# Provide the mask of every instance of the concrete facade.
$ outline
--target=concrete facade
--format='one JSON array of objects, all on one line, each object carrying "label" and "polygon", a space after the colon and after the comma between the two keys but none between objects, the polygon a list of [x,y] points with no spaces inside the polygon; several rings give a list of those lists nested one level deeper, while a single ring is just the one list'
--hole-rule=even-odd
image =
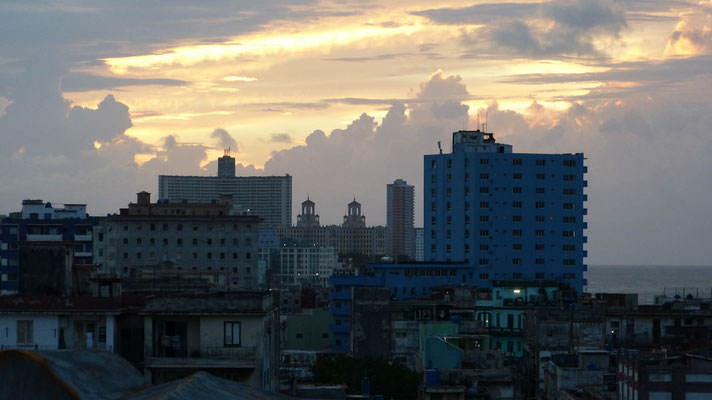
[{"label": "concrete facade", "polygon": [[219,200],[220,195],[232,195],[233,212],[238,215],[254,215],[263,218],[259,228],[269,230],[279,227],[292,225],[292,179],[291,175],[279,176],[263,176],[239,177],[235,176],[235,159],[226,154],[218,160],[218,176],[185,176],[159,175],[158,179],[159,195],[159,200],[174,203],[180,203],[186,201],[192,203],[208,203]]},{"label": "concrete facade", "polygon": [[587,241],[584,231],[587,227],[584,190],[587,185],[584,176],[587,171],[582,154],[534,154],[512,153],[512,146],[495,142],[493,134],[477,131],[453,132],[452,152],[424,156],[424,259],[434,261],[460,261],[472,265],[478,276],[477,287],[488,287],[491,280],[560,280],[568,283],[580,293],[586,283],[583,274],[586,270],[584,245]]},{"label": "concrete facade", "polygon": [[387,254],[395,259],[400,256],[404,256],[411,260],[415,259],[414,207],[415,191],[414,185],[408,185],[406,181],[401,179],[397,179],[391,184],[387,185]]},{"label": "concrete facade", "polygon": [[198,275],[209,280],[210,285],[237,288],[255,288],[259,287],[258,266],[258,232],[260,219],[255,216],[226,215],[227,208],[214,207],[210,205],[184,203],[174,208],[167,209],[164,204],[158,204],[155,210],[144,203],[148,200],[141,197],[143,193],[139,193],[139,203],[129,205],[129,210],[122,210],[121,214],[107,217],[102,223],[101,231],[95,235],[95,245],[100,256],[96,260],[101,273],[116,275],[127,278],[144,278],[153,279],[164,273],[173,274]]}]

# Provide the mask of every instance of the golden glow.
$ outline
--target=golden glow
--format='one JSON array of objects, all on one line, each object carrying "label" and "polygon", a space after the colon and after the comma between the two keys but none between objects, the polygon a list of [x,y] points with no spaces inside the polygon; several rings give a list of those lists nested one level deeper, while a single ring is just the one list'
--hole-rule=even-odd
[{"label": "golden glow", "polygon": [[233,82],[250,82],[255,81],[258,79],[253,77],[239,76],[227,76],[223,78],[224,81]]},{"label": "golden glow", "polygon": [[236,39],[240,42],[230,42],[223,44],[200,45],[179,47],[163,53],[119,58],[108,58],[103,60],[109,67],[112,72],[120,75],[128,73],[132,69],[157,69],[169,66],[190,66],[206,61],[215,61],[234,60],[239,57],[251,56],[256,57],[276,56],[285,53],[295,53],[316,49],[325,54],[334,46],[344,46],[368,39],[377,40],[396,35],[409,35],[420,29],[414,25],[389,28],[375,27],[352,27],[348,29],[306,33],[256,36]]}]

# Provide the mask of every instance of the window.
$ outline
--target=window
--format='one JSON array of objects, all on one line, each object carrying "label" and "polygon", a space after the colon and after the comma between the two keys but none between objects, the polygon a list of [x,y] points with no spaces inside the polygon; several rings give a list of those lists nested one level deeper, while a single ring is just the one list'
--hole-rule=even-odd
[{"label": "window", "polygon": [[520,258],[513,258],[512,260],[512,264],[517,265],[521,265],[522,263],[522,259]]},{"label": "window", "polygon": [[451,211],[452,210],[452,206],[451,202],[448,201],[446,204],[446,207],[448,211]]},{"label": "window", "polygon": [[431,169],[436,169],[437,164],[436,160],[432,160],[431,163]]},{"label": "window", "polygon": [[512,278],[517,280],[521,280],[522,278],[522,273],[516,272],[512,274]]},{"label": "window", "polygon": [[177,226],[177,230],[180,231],[184,230],[183,229],[183,228],[182,224],[178,224]]},{"label": "window", "polygon": [[522,202],[520,201],[516,201],[512,202],[513,209],[514,208],[522,208]]},{"label": "window", "polygon": [[543,244],[535,244],[535,250],[537,251],[541,251],[545,250],[545,245]]},{"label": "window", "polygon": [[182,238],[178,238],[177,240],[177,244],[178,246],[182,246],[183,244],[183,240]]},{"label": "window", "polygon": [[451,182],[452,180],[452,176],[451,174],[447,174],[447,182]]},{"label": "window", "polygon": [[484,265],[489,265],[489,259],[485,258],[481,258],[483,259],[479,259],[479,265],[486,266]]},{"label": "window", "polygon": [[128,238],[124,238],[123,240],[123,244],[126,245],[128,245]]},{"label": "window", "polygon": [[33,320],[17,320],[17,346],[34,346],[33,330]]},{"label": "window", "polygon": [[576,175],[563,175],[563,180],[568,182],[572,181],[576,181]]},{"label": "window", "polygon": [[545,259],[541,258],[537,258],[535,261],[536,266],[537,265],[541,265],[545,264]]},{"label": "window", "polygon": [[431,197],[436,197],[436,194],[437,192],[435,188],[432,188],[431,191]]},{"label": "window", "polygon": [[489,192],[489,188],[487,187],[480,187],[480,193],[483,194],[488,194]]},{"label": "window", "polygon": [[451,168],[452,166],[452,161],[451,159],[447,159],[447,168]]},{"label": "window", "polygon": [[535,215],[535,220],[537,223],[541,223],[545,222],[545,217],[541,215],[537,215],[536,217]]},{"label": "window", "polygon": [[465,230],[465,238],[468,239],[469,239],[470,235],[470,231],[469,230]]},{"label": "window", "polygon": [[568,167],[572,167],[576,166],[576,160],[564,160],[563,163],[564,166]]},{"label": "window", "polygon": [[480,273],[479,276],[480,279],[483,280],[487,280],[488,278],[488,274],[486,273]]},{"label": "window", "polygon": [[451,237],[451,230],[448,229],[446,233],[447,240],[448,239],[452,238]]},{"label": "window", "polygon": [[224,347],[236,347],[240,346],[241,342],[240,331],[240,322],[224,322]]},{"label": "window", "polygon": [[193,238],[192,241],[193,245],[196,246],[198,245],[198,240],[197,238]]},{"label": "window", "polygon": [[512,216],[512,222],[518,223],[522,221],[522,216],[520,215],[514,215],[516,216]]},{"label": "window", "polygon": [[563,222],[566,223],[575,223],[576,221],[576,217],[563,217]]},{"label": "window", "polygon": [[512,250],[517,251],[521,251],[522,249],[522,244],[520,243],[516,243],[512,245]]},{"label": "window", "polygon": [[522,188],[520,187],[513,187],[512,190],[513,193],[516,194],[521,194],[522,192]]},{"label": "window", "polygon": [[480,237],[488,237],[489,235],[489,231],[487,230],[480,230]]},{"label": "window", "polygon": [[576,274],[574,273],[564,273],[563,276],[564,279],[576,279]]},{"label": "window", "polygon": [[136,244],[139,245],[143,244],[142,243],[142,238],[137,238],[136,240]]},{"label": "window", "polygon": [[451,223],[451,216],[447,216],[447,224],[450,225]]},{"label": "window", "polygon": [[480,164],[482,165],[486,165],[489,164],[489,159],[487,158],[481,158],[480,160]]},{"label": "window", "polygon": [[537,272],[536,274],[535,272],[535,279],[540,280],[544,279],[545,274],[541,272]]},{"label": "window", "polygon": [[543,187],[537,187],[535,190],[536,194],[545,194],[545,188]]},{"label": "window", "polygon": [[522,236],[522,230],[520,229],[513,229],[512,231],[512,235],[515,236]]},{"label": "window", "polygon": [[542,159],[538,159],[537,161],[536,159],[536,165],[539,166],[545,166],[546,164],[546,160]]},{"label": "window", "polygon": [[207,245],[212,245],[212,238],[208,238],[207,241]]},{"label": "window", "polygon": [[538,209],[545,208],[545,202],[535,202],[535,207]]},{"label": "window", "polygon": [[545,236],[545,231],[543,230],[535,230],[537,231],[535,233],[537,237],[541,237]]},{"label": "window", "polygon": [[521,180],[522,178],[522,174],[520,173],[513,173],[512,176],[513,179],[516,180]]},{"label": "window", "polygon": [[212,254],[213,253],[209,252],[207,254],[207,259],[212,259]]},{"label": "window", "polygon": [[487,215],[483,216],[480,216],[480,222],[486,223],[489,222],[489,216],[485,216]]},{"label": "window", "polygon": [[536,179],[539,180],[544,180],[545,178],[545,174],[541,173],[537,174],[536,175]]},{"label": "window", "polygon": [[576,265],[576,260],[574,259],[564,259],[563,261],[563,265],[568,266],[572,266]]},{"label": "window", "polygon": [[142,257],[142,252],[137,252],[136,255],[136,259],[141,259]]},{"label": "window", "polygon": [[489,245],[487,244],[480,244],[480,250],[483,251],[488,251],[489,249]]},{"label": "window", "polygon": [[562,232],[562,236],[565,237],[575,237],[575,231],[573,230],[565,230],[563,231]]},{"label": "window", "polygon": [[480,175],[480,179],[484,180],[488,180],[489,178],[489,174],[487,173],[481,173]]},{"label": "window", "polygon": [[576,249],[576,245],[568,244],[566,244],[562,246],[562,250],[568,252],[577,250]]},{"label": "window", "polygon": [[487,202],[480,202],[480,208],[489,208],[489,203]]},{"label": "window", "polygon": [[523,163],[522,159],[513,159],[513,165],[516,166],[521,166]]},{"label": "window", "polygon": [[576,209],[576,207],[575,203],[564,203],[563,206],[564,209],[568,210],[572,210]]},{"label": "window", "polygon": [[575,195],[576,193],[576,189],[574,188],[565,188],[567,189],[563,189],[563,194],[566,195]]}]

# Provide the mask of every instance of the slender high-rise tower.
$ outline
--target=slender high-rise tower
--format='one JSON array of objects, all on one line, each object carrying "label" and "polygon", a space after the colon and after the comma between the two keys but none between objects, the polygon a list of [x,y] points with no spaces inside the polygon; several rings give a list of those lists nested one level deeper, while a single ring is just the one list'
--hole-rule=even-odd
[{"label": "slender high-rise tower", "polygon": [[387,184],[387,251],[388,255],[396,259],[400,256],[406,256],[411,259],[415,258],[414,219],[414,186],[408,185],[406,181],[401,179],[397,179],[391,184]]}]

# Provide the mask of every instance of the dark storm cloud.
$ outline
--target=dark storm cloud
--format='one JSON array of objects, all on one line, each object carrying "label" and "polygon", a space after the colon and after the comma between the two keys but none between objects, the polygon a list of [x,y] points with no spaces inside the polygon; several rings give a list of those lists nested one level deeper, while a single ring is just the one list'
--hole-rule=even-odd
[{"label": "dark storm cloud", "polygon": [[112,89],[130,86],[146,86],[150,85],[171,86],[183,86],[189,84],[190,82],[172,79],[144,79],[124,78],[101,76],[85,73],[70,73],[62,79],[61,90],[67,92],[79,92]]}]

